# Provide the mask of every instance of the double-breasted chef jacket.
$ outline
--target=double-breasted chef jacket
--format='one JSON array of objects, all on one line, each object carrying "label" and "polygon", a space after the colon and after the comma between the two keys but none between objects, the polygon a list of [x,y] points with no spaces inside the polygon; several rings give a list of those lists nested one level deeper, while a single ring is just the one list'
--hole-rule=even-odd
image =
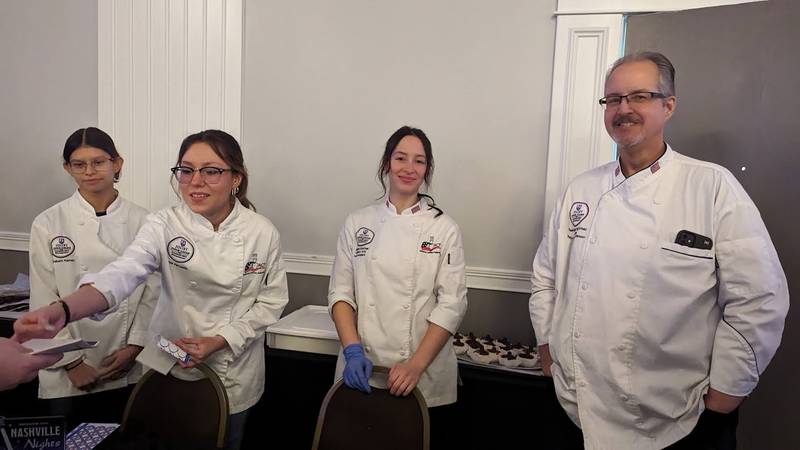
[{"label": "double-breasted chef jacket", "polygon": [[[464,254],[460,230],[452,218],[444,214],[437,216],[437,210],[430,207],[425,199],[399,214],[390,202],[385,199],[379,203],[363,208],[348,216],[339,236],[337,252],[329,288],[329,308],[339,301],[347,302],[356,312],[358,332],[368,357],[375,365],[389,367],[409,359],[417,349],[431,322],[455,334],[467,308]],[[429,407],[456,402],[457,363],[452,344],[449,340],[420,377],[418,386]],[[340,378],[345,366],[340,352],[335,378]]]},{"label": "double-breasted chef jacket", "polygon": [[571,182],[554,212],[534,260],[530,311],[538,344],[548,343],[553,360],[552,373],[559,401],[573,421],[583,429],[586,449],[657,449],[670,445],[690,433],[704,408],[703,395],[711,388],[733,396],[746,396],[753,390],[780,343],[789,301],[787,282],[774,247],[757,208],[732,173],[718,165],[686,157],[667,147],[662,157],[651,166],[625,179],[617,161],[583,173]]},{"label": "double-breasted chef jacket", "polygon": [[237,199],[231,212],[215,231],[211,223],[184,204],[162,210],[149,216],[136,238],[121,257],[97,273],[82,277],[81,284],[92,283],[106,297],[111,310],[149,274],[159,270],[162,275],[162,289],[150,329],[149,342],[137,359],[145,365],[163,373],[171,372],[175,376],[187,379],[197,378],[197,370],[182,370],[171,355],[159,349],[156,340],[158,335],[173,341],[183,337],[206,337],[221,335],[229,345],[214,353],[205,361],[220,378],[226,389],[232,414],[246,410],[255,404],[263,393],[265,376],[264,344],[266,327],[278,320],[288,300],[286,276],[277,229],[268,219],[244,207]]},{"label": "double-breasted chef jacket", "polygon": [[[33,220],[30,236],[30,247],[31,309],[39,308],[75,291],[81,276],[100,269],[117,258],[133,240],[148,214],[147,210],[119,196],[108,207],[105,214],[98,217],[93,207],[76,191],[72,196],[42,212]],[[68,353],[52,367],[39,372],[39,398],[56,398],[81,395],[88,393],[73,386],[63,367],[79,359],[99,370],[103,358],[128,344],[145,346],[147,331],[159,290],[158,275],[153,275],[146,283],[131,291],[126,300],[117,310],[100,321],[85,319],[68,324],[56,337],[98,341],[97,347]],[[125,376],[98,384],[91,392],[120,388],[138,381],[142,373],[140,365],[136,364]]]}]

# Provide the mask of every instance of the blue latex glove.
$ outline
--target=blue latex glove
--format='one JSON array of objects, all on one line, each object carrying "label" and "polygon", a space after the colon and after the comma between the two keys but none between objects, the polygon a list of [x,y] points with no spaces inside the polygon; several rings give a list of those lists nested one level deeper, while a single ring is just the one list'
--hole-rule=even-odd
[{"label": "blue latex glove", "polygon": [[361,343],[357,343],[346,346],[343,351],[346,362],[345,368],[343,374],[345,384],[351,388],[360,390],[367,393],[371,393],[369,382],[373,366],[372,362],[365,356],[364,349]]}]

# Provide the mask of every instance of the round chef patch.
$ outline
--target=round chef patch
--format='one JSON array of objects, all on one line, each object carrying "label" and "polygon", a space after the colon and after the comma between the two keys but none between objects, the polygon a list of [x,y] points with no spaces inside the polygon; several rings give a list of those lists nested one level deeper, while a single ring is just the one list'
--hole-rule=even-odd
[{"label": "round chef patch", "polygon": [[167,251],[169,258],[178,263],[184,263],[189,261],[193,256],[194,252],[194,248],[190,241],[183,237],[179,236],[170,241],[167,246]]},{"label": "round chef patch", "polygon": [[375,233],[367,227],[362,227],[357,230],[355,235],[357,246],[364,246],[369,244],[373,241]]},{"label": "round chef patch", "polygon": [[50,243],[52,256],[56,258],[65,258],[69,256],[73,253],[75,249],[75,245],[71,239],[65,236],[56,236]]},{"label": "round chef patch", "polygon": [[569,211],[569,219],[573,226],[576,227],[588,216],[589,212],[589,207],[587,203],[583,202],[574,202],[571,207]]}]

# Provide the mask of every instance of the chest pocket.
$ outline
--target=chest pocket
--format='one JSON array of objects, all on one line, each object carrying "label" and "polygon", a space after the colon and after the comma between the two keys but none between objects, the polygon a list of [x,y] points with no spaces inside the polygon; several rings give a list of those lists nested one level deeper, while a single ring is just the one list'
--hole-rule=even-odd
[{"label": "chest pocket", "polygon": [[699,249],[689,247],[675,243],[666,242],[661,244],[662,258],[667,258],[667,261],[672,261],[672,264],[678,266],[685,265],[709,263],[713,265],[714,261],[714,249]]},{"label": "chest pocket", "polygon": [[662,242],[656,256],[653,275],[658,285],[653,287],[672,295],[693,298],[712,288],[716,285],[716,271],[714,250],[696,249],[669,242]]}]

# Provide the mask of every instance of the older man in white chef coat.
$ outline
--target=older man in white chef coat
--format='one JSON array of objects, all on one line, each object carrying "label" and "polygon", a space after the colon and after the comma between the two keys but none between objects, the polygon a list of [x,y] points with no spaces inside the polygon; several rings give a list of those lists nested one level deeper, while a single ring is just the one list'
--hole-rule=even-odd
[{"label": "older man in white chef coat", "polygon": [[606,129],[618,146],[619,160],[585,172],[572,181],[556,207],[534,259],[530,312],[546,373],[552,375],[559,402],[582,432],[586,449],[734,449],[739,404],[753,390],[780,343],[789,301],[787,282],[775,250],[757,208],[733,175],[723,167],[683,156],[664,143],[664,127],[675,111],[674,67],[664,55],[645,52],[618,59],[606,77],[603,105]]}]

